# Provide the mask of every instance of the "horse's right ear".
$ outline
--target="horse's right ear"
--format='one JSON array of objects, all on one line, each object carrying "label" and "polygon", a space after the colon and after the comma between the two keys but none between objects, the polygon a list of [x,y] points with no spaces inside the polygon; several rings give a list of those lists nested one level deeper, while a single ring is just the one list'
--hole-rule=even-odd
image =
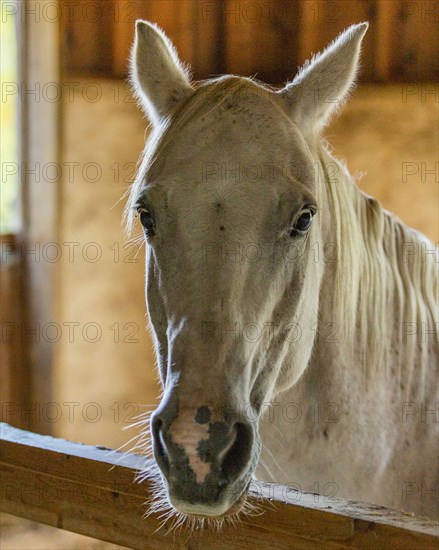
[{"label": "horse's right ear", "polygon": [[187,70],[183,67],[173,46],[162,30],[155,25],[139,19],[136,23],[135,41],[133,46],[131,60],[131,79],[135,92],[147,114],[153,123],[158,123],[169,115],[174,106],[191,93],[192,89]]}]

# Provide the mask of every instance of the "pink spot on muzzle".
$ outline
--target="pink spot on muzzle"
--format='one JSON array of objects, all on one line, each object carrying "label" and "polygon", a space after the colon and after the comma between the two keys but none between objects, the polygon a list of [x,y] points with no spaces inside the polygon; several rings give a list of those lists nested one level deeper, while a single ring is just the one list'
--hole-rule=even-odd
[{"label": "pink spot on muzzle", "polygon": [[171,436],[173,443],[183,448],[188,459],[196,480],[199,484],[204,483],[206,478],[211,473],[211,463],[203,461],[199,454],[199,445],[201,441],[209,439],[209,423],[201,424],[196,422],[194,410],[185,409],[180,412],[178,416],[171,424],[168,434]]}]

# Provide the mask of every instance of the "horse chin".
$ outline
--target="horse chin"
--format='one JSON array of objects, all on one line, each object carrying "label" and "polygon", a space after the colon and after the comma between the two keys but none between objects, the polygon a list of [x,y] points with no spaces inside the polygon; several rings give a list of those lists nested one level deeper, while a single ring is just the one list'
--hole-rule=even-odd
[{"label": "horse chin", "polygon": [[198,519],[210,519],[214,520],[216,519],[220,520],[238,514],[243,509],[246,499],[246,494],[244,493],[233,504],[226,508],[223,506],[208,506],[201,504],[193,504],[173,499],[171,499],[171,504],[176,511],[186,516]]}]

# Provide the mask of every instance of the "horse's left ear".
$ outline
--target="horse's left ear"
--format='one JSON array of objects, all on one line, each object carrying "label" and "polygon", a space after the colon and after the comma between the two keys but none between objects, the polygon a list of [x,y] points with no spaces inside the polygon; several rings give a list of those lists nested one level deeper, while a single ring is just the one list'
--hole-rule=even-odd
[{"label": "horse's left ear", "polygon": [[320,54],[316,56],[299,71],[294,80],[278,93],[284,106],[291,115],[305,130],[312,129],[319,131],[326,125],[331,116],[345,101],[354,82],[358,66],[361,43],[369,24],[365,22],[350,27],[341,34]]}]

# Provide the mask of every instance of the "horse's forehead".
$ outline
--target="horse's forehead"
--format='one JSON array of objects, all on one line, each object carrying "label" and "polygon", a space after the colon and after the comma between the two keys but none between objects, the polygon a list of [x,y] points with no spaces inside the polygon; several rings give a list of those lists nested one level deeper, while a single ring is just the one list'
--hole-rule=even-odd
[{"label": "horse's forehead", "polygon": [[160,181],[176,182],[190,171],[192,180],[205,180],[206,170],[213,169],[213,164],[221,164],[222,172],[247,167],[248,171],[253,166],[252,172],[263,171],[271,164],[271,170],[278,168],[296,158],[299,164],[309,160],[298,131],[289,119],[273,101],[259,94],[254,94],[242,99],[231,98],[225,100],[206,112],[200,111],[177,131],[169,130],[169,140],[164,136],[165,145],[157,155],[150,174],[153,180]]}]

